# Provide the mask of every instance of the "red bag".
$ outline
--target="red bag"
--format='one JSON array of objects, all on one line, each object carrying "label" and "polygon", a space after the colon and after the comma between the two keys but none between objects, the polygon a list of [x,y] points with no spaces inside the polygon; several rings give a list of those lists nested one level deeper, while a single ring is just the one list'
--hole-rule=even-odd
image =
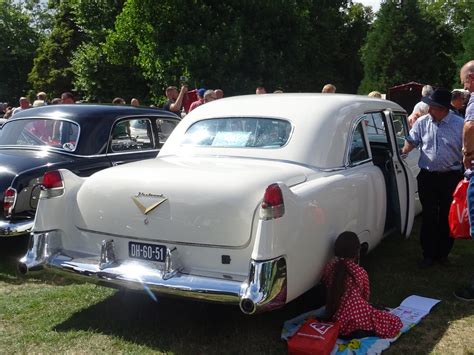
[{"label": "red bag", "polygon": [[308,354],[325,355],[330,354],[334,347],[339,331],[339,323],[320,322],[314,319],[308,319],[288,341],[288,353],[291,355],[310,355]]},{"label": "red bag", "polygon": [[453,194],[453,200],[451,204],[449,213],[449,217],[450,237],[457,239],[471,239],[470,235],[470,231],[469,214],[467,200],[467,191],[469,183],[469,180],[463,178],[458,184]]}]

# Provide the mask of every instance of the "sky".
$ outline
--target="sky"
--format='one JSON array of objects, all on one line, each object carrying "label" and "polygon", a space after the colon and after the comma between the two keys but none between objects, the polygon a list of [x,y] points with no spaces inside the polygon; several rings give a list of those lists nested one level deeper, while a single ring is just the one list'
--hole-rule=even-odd
[{"label": "sky", "polygon": [[374,13],[378,11],[380,7],[380,0],[354,0],[354,2],[359,2],[366,6],[372,6]]}]

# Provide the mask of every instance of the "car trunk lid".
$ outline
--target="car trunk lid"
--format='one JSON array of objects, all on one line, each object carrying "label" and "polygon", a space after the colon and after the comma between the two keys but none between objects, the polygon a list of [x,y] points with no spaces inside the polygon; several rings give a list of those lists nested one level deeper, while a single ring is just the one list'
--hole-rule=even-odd
[{"label": "car trunk lid", "polygon": [[163,157],[147,162],[140,162],[102,171],[87,179],[78,193],[79,217],[76,226],[99,232],[145,240],[218,246],[225,247],[244,247],[251,239],[253,218],[267,186],[275,182],[282,182],[290,186],[305,181],[310,169],[296,164],[262,160],[231,158],[222,157],[204,158]]}]

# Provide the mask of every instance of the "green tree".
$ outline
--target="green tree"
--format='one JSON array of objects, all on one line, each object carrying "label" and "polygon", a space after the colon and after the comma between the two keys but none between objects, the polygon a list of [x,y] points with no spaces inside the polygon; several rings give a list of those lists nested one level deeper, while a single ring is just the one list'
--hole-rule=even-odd
[{"label": "green tree", "polygon": [[[458,58],[458,69],[468,61],[474,60],[474,14],[474,2],[470,2],[470,12],[471,16],[466,27],[466,30],[464,31],[462,41],[463,49]],[[456,73],[455,78],[457,85],[459,85],[459,75],[460,74]]]},{"label": "green tree", "polygon": [[38,39],[38,35],[30,26],[30,18],[22,11],[20,7],[10,0],[0,0],[0,32],[2,35],[2,44],[0,47],[0,73],[2,73],[2,80],[0,80],[0,101],[6,101],[12,104],[16,104],[20,96],[24,96],[28,87],[27,82],[27,76],[33,64],[33,59]]},{"label": "green tree", "polygon": [[[83,97],[90,101],[109,102],[116,96],[121,96],[128,100],[132,97],[139,97],[142,102],[147,102],[149,89],[145,80],[131,60],[123,59],[118,65],[110,61],[104,46],[107,36],[114,28],[115,20],[118,14],[122,11],[123,1],[119,0],[101,0],[77,1],[71,3],[73,10],[75,22],[85,36],[84,42],[74,51],[71,63],[75,75],[74,84],[77,90],[82,93]],[[123,57],[129,57],[131,53],[123,52]]]},{"label": "green tree", "polygon": [[29,75],[29,80],[35,91],[45,91],[49,94],[57,96],[62,92],[69,91],[73,89],[72,83],[74,75],[70,61],[74,50],[83,42],[84,35],[74,21],[72,1],[60,0],[50,1],[50,7],[57,9],[54,16],[53,27],[49,36],[42,41],[36,53],[33,68]]},{"label": "green tree", "polygon": [[382,5],[362,51],[362,59],[364,66],[364,78],[359,89],[359,93],[366,93],[374,90],[385,91],[391,86],[411,81],[416,81],[440,86],[451,87],[453,75],[457,68],[454,59],[459,50],[459,44],[446,24],[420,8],[418,0],[406,0],[402,2],[395,0],[386,0]]},{"label": "green tree", "polygon": [[165,86],[178,83],[180,75],[189,74],[191,86],[222,87],[227,95],[254,92],[256,86],[262,85],[271,90],[281,88],[285,91],[319,91],[324,83],[328,81],[343,85],[345,72],[341,72],[341,61],[346,58],[342,37],[350,32],[346,26],[346,9],[348,5],[347,0],[317,0],[289,1],[285,0],[250,2],[240,0],[216,3],[212,1],[172,0],[155,1],[149,0],[128,0],[116,22],[115,31],[108,36],[106,46],[108,57],[112,63],[130,65],[130,61],[138,67],[150,84],[152,95],[156,98],[162,97]]},{"label": "green tree", "polygon": [[42,36],[50,33],[53,25],[54,9],[49,7],[47,1],[39,0],[20,0],[16,2],[19,3],[22,9],[29,15],[31,27]]},{"label": "green tree", "polygon": [[371,27],[374,17],[371,7],[364,7],[361,3],[356,3],[346,10],[346,17],[342,32],[340,36],[341,45],[338,73],[344,74],[340,79],[342,84],[340,92],[352,93],[356,93],[364,74],[360,51],[366,39],[368,33]]},{"label": "green tree", "polygon": [[461,37],[468,24],[471,14],[470,8],[473,4],[472,0],[420,0],[420,5],[424,10],[441,23],[446,24],[452,31],[455,36]]}]

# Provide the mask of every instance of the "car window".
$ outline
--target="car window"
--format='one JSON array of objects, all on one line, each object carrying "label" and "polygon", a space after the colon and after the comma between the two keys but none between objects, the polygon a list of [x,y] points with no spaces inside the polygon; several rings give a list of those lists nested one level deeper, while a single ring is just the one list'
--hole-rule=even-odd
[{"label": "car window", "polygon": [[49,146],[68,151],[75,151],[79,136],[79,127],[77,123],[63,120],[37,119],[21,119],[10,121],[3,126],[0,138],[0,145],[17,145],[40,146]]},{"label": "car window", "polygon": [[370,113],[366,114],[364,118],[366,125],[367,130],[367,134],[369,142],[388,143],[383,116],[382,112],[376,112],[374,113]]},{"label": "car window", "polygon": [[401,113],[394,113],[393,118],[393,123],[397,142],[398,148],[401,149],[403,148],[405,141],[405,137],[409,136],[408,135],[408,129],[406,119],[406,115]]},{"label": "car window", "polygon": [[166,141],[172,132],[179,122],[178,120],[166,119],[159,119],[157,120],[158,132],[158,139],[160,146],[161,147]]},{"label": "car window", "polygon": [[280,119],[243,117],[234,117],[232,118],[226,118],[210,119],[196,122],[189,128],[185,134],[181,144],[185,145],[218,147],[247,148],[279,148],[286,144],[290,136],[291,128],[291,123]]},{"label": "car window", "polygon": [[146,118],[141,119],[129,119],[116,122],[112,130],[111,147],[111,152],[137,151],[153,149],[153,137],[151,120]]},{"label": "car window", "polygon": [[353,164],[366,160],[369,158],[367,147],[364,136],[362,124],[366,124],[366,120],[362,120],[357,126],[353,134],[352,139],[349,156],[350,163]]}]

